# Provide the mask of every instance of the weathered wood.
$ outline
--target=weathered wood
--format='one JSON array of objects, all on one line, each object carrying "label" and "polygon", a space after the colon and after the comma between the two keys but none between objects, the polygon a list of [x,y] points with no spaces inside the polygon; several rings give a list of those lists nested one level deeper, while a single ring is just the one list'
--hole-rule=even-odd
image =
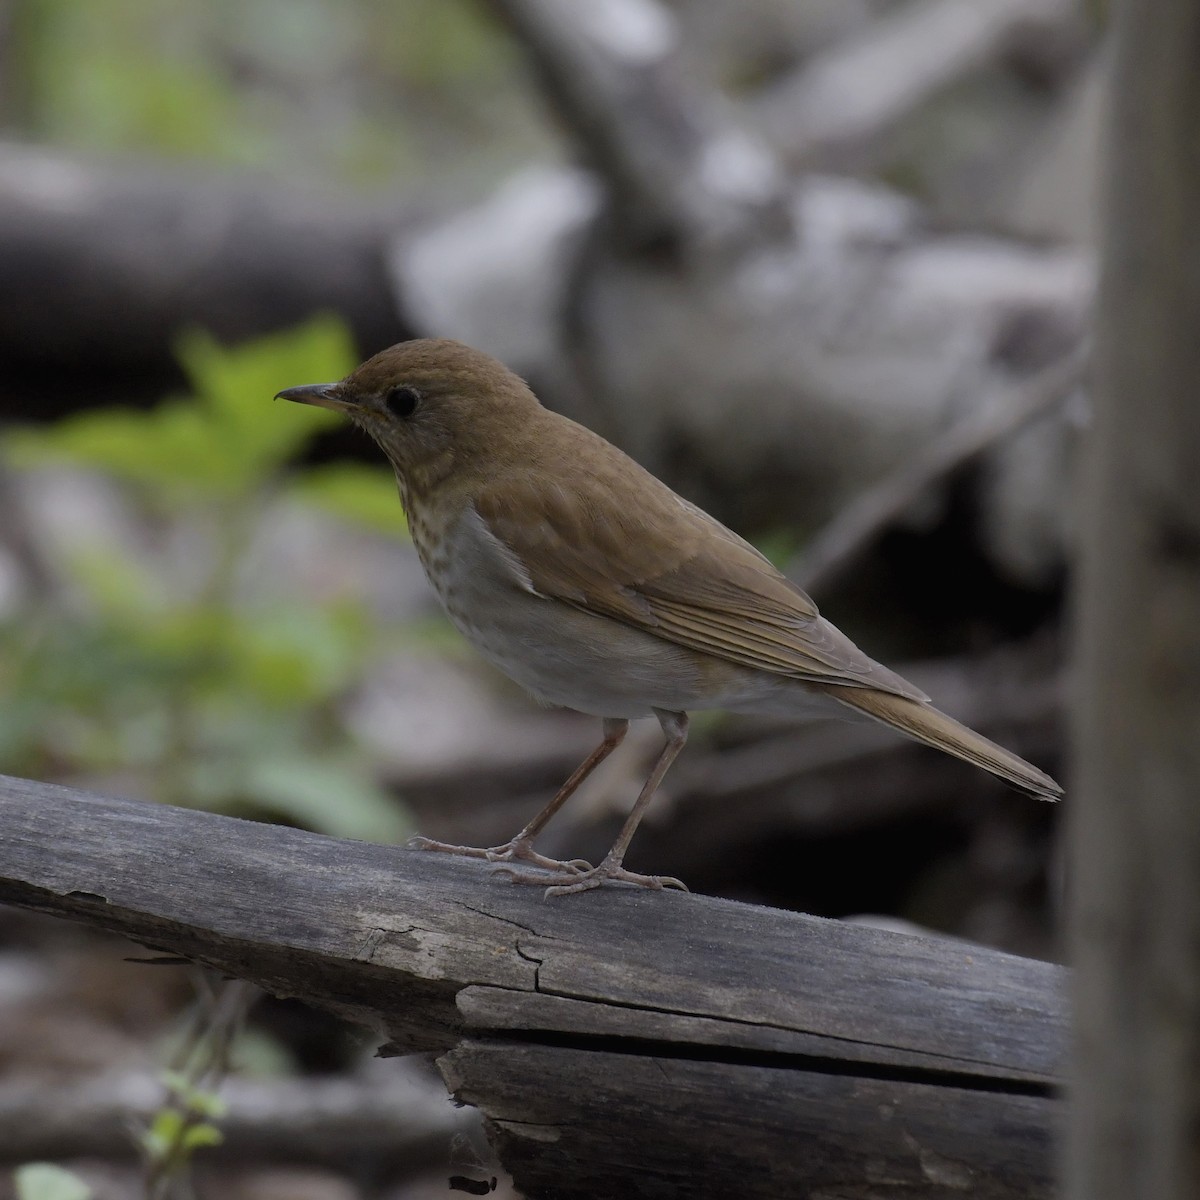
[{"label": "weathered wood", "polygon": [[[494,1144],[504,1163],[535,1162],[537,1168],[517,1178],[527,1195],[580,1198],[631,1197],[830,1196],[842,1200],[924,1197],[1006,1198],[1049,1195],[1044,1175],[1049,1149],[1052,1101],[1043,1097],[959,1092],[951,1086],[784,1068],[784,1062],[736,1063],[691,1060],[652,1051],[643,1056],[537,1045],[502,1046],[467,1038],[441,1062],[448,1083],[460,1098],[485,1108],[491,1120]],[[637,1128],[637,1142],[631,1147],[630,1128]]]},{"label": "weathered wood", "polygon": [[525,1194],[536,1197],[828,1194],[841,1197],[926,1196],[1047,1197],[1065,1022],[1062,969],[949,940],[916,937],[696,896],[614,888],[553,901],[492,876],[486,864],[354,842],[0,777],[0,900],[88,922],[325,1007],[378,1031],[394,1050],[447,1050],[439,1065],[454,1095],[482,1109],[502,1160]]},{"label": "weathered wood", "polygon": [[1067,1144],[1067,1195],[1073,1200],[1192,1200],[1200,1194],[1200,643],[1200,414],[1195,395],[1200,363],[1200,140],[1200,1],[1126,0],[1114,5],[1112,81],[1107,133],[1102,285],[1096,336],[1096,410],[1090,455],[1078,506],[1082,530],[1074,744],[1078,802],[1071,810],[1076,1038],[1075,1107]]}]

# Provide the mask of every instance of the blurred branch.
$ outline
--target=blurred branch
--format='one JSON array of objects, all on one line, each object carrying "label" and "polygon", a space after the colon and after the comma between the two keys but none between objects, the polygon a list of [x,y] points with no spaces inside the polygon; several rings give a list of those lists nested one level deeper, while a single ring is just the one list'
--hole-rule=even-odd
[{"label": "blurred branch", "polygon": [[623,232],[639,242],[720,242],[774,226],[783,218],[782,189],[771,155],[725,113],[715,93],[707,94],[678,68],[675,53],[678,31],[673,15],[656,0],[491,0],[491,5],[521,43],[552,107],[610,187]]},{"label": "blurred branch", "polygon": [[382,240],[395,221],[361,207],[302,195],[278,181],[133,165],[101,165],[51,151],[0,143],[0,256],[6,267],[0,299],[0,346],[7,363],[43,364],[62,388],[96,388],[115,366],[128,370],[163,364],[181,328],[199,325],[220,336],[241,338],[294,325],[318,311],[339,311],[352,325],[361,344],[374,350],[405,335],[383,265]]},{"label": "blurred branch", "polygon": [[244,980],[212,980],[200,971],[198,978],[199,997],[188,1029],[166,1073],[158,1106],[150,1115],[140,1140],[143,1150],[144,1182],[148,1200],[167,1200],[174,1190],[183,1187],[196,1148],[218,1144],[222,1136],[212,1121],[218,1110],[214,1109],[215,1089],[221,1086],[229,1071],[234,1044],[257,993]]},{"label": "blurred branch", "polygon": [[805,589],[816,592],[829,588],[870,548],[872,542],[929,488],[1066,399],[1084,381],[1089,359],[1088,350],[1080,348],[1015,386],[1011,386],[941,434],[920,456],[905,462],[846,506],[812,538],[787,574]]},{"label": "blurred branch", "polygon": [[917,0],[870,24],[862,33],[821,53],[766,91],[754,105],[767,141],[794,164],[855,149],[881,136],[935,94],[1010,49],[1019,36],[1058,32],[1077,15],[1074,0]]},{"label": "blurred branch", "polygon": [[[337,1166],[366,1159],[379,1165],[418,1168],[445,1162],[448,1140],[476,1124],[475,1114],[451,1107],[441,1086],[399,1074],[381,1077],[370,1082],[338,1079],[226,1080],[220,1092],[229,1109],[219,1122],[225,1140],[204,1152],[206,1162],[232,1161]],[[149,1073],[106,1074],[57,1086],[41,1079],[0,1083],[0,1162],[23,1162],[32,1158],[132,1160],[137,1152],[135,1129],[150,1122],[162,1101],[161,1085]]]}]

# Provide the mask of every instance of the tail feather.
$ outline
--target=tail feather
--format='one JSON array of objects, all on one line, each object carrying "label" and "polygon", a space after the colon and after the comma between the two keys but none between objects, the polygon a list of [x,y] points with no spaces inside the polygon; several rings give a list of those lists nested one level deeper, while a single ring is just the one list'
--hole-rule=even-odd
[{"label": "tail feather", "polygon": [[931,704],[868,688],[825,685],[821,690],[840,702],[921,742],[985,769],[1015,787],[1038,798],[1053,801],[1063,797],[1063,789],[1050,777],[1024,760],[934,708]]}]

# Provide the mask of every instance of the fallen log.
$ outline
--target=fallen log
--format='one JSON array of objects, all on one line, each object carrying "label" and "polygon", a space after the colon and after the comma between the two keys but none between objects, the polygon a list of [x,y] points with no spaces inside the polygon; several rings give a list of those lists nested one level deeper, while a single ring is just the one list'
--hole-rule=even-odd
[{"label": "fallen log", "polygon": [[698,896],[614,888],[545,903],[537,889],[511,887],[481,862],[416,853],[0,776],[0,900],[81,921],[323,1007],[380,1033],[389,1052],[435,1051],[450,1092],[483,1112],[492,1143],[523,1194],[536,1197],[837,1195],[1016,1198],[1050,1196],[1066,1026],[1063,969],[955,941],[914,936]]}]

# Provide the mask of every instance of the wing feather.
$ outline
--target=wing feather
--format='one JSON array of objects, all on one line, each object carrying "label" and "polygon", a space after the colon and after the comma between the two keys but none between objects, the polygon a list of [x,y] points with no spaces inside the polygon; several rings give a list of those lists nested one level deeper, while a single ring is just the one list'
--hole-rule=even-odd
[{"label": "wing feather", "polygon": [[[919,690],[866,655],[820,615],[810,597],[780,574],[756,549],[701,510],[681,498],[618,451],[597,439],[601,452],[594,463],[574,468],[569,491],[540,472],[501,478],[475,497],[474,508],[491,533],[522,563],[536,593],[647,631],[664,639],[751,668],[806,680],[873,688],[915,699],[927,699]],[[627,498],[637,495],[636,511]]]}]

